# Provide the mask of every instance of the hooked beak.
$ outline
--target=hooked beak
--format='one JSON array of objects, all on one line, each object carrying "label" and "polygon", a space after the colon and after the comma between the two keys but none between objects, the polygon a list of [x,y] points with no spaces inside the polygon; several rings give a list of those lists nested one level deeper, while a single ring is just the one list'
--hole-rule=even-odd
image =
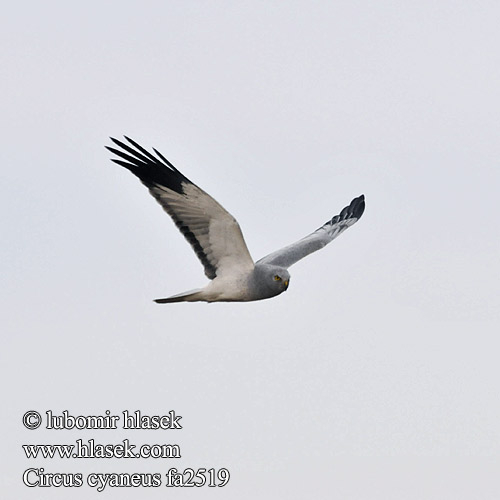
[{"label": "hooked beak", "polygon": [[284,281],[285,289],[286,290],[288,288],[289,282],[290,281],[286,280]]}]

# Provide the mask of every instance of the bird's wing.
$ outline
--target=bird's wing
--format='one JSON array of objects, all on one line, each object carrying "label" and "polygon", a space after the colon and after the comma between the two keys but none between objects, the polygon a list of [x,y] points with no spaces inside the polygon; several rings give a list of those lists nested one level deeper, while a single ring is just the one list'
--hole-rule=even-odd
[{"label": "bird's wing", "polygon": [[126,168],[138,177],[173,220],[192,247],[205,268],[205,274],[210,279],[226,274],[253,269],[254,265],[238,223],[220,204],[188,179],[155,149],[156,157],[134,141],[125,136],[130,146],[116,139],[110,138],[120,149],[105,146],[121,159],[112,158],[112,161]]},{"label": "bird's wing", "polygon": [[365,207],[364,194],[353,200],[350,205],[344,208],[339,215],[335,216],[329,221],[312,233],[300,240],[294,243],[272,253],[259,260],[256,264],[269,264],[287,268],[295,263],[309,254],[322,248],[359,220],[364,212]]}]

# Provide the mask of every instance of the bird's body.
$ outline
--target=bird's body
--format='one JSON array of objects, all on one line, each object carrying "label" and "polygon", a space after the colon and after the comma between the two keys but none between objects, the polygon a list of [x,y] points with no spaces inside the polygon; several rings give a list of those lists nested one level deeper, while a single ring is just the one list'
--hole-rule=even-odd
[{"label": "bird's body", "polygon": [[[191,302],[203,301],[208,302],[244,302],[260,300],[273,297],[285,291],[289,283],[289,275],[287,269],[261,264],[246,272],[235,273],[234,275],[216,277],[203,288],[186,292],[163,299],[156,299],[156,303],[166,303],[186,301]],[[275,280],[274,276],[284,276],[279,280]],[[264,279],[267,275],[269,279]]]},{"label": "bird's body", "polygon": [[204,288],[193,290],[155,301],[161,303],[205,301],[210,302],[244,302],[266,299],[280,294],[288,288],[290,277],[288,268],[302,258],[326,245],[358,220],[363,213],[365,204],[363,195],[355,199],[337,215],[318,229],[301,240],[273,253],[254,263],[248,250],[238,223],[221,205],[182,174],[156,150],[157,158],[133,140],[126,138],[133,147],[118,140],[111,140],[122,149],[106,147],[122,159],[113,159],[114,162],[126,168],[139,178],[174,221],[176,225],[191,245],[204,267],[206,276],[211,280]]}]

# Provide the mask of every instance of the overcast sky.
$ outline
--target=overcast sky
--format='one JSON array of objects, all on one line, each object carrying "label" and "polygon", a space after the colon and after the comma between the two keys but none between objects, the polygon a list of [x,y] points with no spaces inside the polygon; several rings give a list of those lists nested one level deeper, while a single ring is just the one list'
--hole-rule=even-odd
[{"label": "overcast sky", "polygon": [[[11,499],[131,498],[298,499],[498,499],[500,494],[499,306],[500,280],[498,207],[500,142],[500,5],[494,1],[281,1],[12,2],[3,9],[0,33],[2,147],[1,151],[2,301],[3,346],[0,355],[3,385],[1,489]],[[367,197],[364,217],[331,245],[293,266],[289,291],[271,300],[245,304],[155,304],[151,300],[205,285],[202,266],[178,230],[135,177],[112,162],[103,146],[124,134],[161,151],[183,173],[217,199],[239,222],[255,260],[312,232],[362,192]],[[224,488],[108,488],[100,494],[90,488],[28,488],[21,483],[24,470],[39,466],[50,472],[97,473],[165,472],[170,468],[228,468],[232,477]],[[183,430],[26,430],[20,418],[28,410],[90,416],[139,410],[148,415],[182,414]],[[179,444],[182,459],[26,459],[22,444],[72,444],[78,439],[117,444],[127,437],[133,444]]]}]

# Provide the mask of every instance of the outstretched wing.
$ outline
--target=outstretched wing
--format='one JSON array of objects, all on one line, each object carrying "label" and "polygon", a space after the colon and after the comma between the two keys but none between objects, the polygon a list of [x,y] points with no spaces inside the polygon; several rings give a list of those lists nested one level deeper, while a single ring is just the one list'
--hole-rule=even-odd
[{"label": "outstretched wing", "polygon": [[344,208],[339,215],[335,216],[321,227],[309,235],[298,241],[279,250],[274,252],[259,260],[256,264],[269,264],[287,268],[309,254],[322,248],[359,220],[364,212],[365,207],[364,194],[353,200],[350,205]]},{"label": "outstretched wing", "polygon": [[112,159],[112,161],[126,168],[138,177],[173,220],[192,247],[205,268],[205,274],[210,279],[243,269],[253,269],[254,265],[238,223],[220,204],[188,179],[155,149],[156,157],[134,141],[125,136],[130,146],[116,139],[110,138],[121,149],[105,146],[109,150],[122,159]]}]

